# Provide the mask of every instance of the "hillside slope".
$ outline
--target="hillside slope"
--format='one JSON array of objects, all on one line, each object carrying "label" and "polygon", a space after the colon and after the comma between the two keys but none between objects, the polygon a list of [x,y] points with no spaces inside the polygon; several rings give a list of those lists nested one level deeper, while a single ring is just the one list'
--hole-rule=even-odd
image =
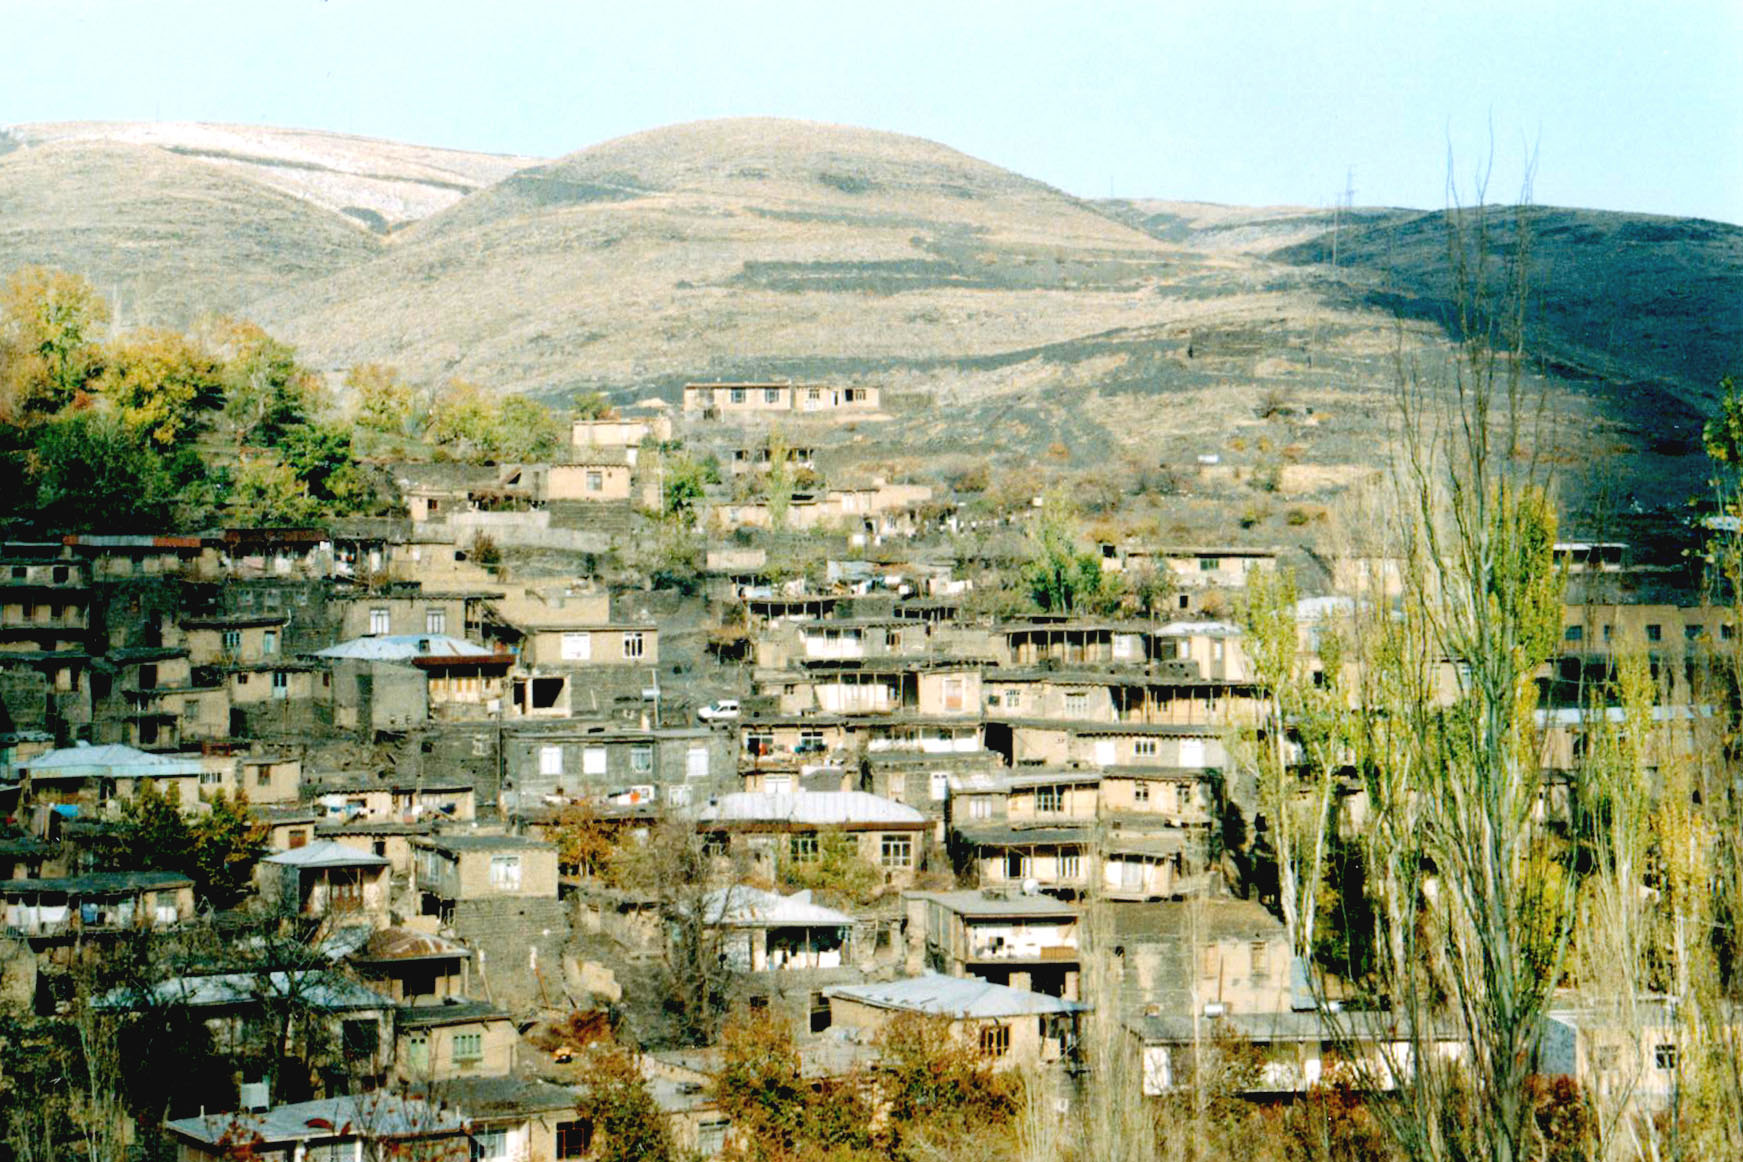
[{"label": "hillside slope", "polygon": [[338,215],[219,168],[163,151],[111,143],[68,141],[18,149],[0,155],[0,273],[28,263],[55,266],[86,275],[115,303],[119,322],[184,326],[207,311],[241,312],[259,298],[292,288],[374,256],[382,245],[374,236]]},{"label": "hillside slope", "polygon": [[387,232],[451,206],[471,192],[487,187],[538,159],[435,148],[319,131],[201,123],[59,122],[14,126],[12,136],[26,146],[61,142],[104,143],[157,150],[200,161],[347,217],[377,232]]}]

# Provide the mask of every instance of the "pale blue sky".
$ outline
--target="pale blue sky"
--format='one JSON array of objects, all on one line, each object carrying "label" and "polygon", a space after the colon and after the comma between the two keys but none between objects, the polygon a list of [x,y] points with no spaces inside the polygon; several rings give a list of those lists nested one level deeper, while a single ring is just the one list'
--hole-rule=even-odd
[{"label": "pale blue sky", "polygon": [[1449,142],[1463,186],[1495,141],[1494,198],[1517,192],[1525,154],[1537,149],[1537,202],[1743,220],[1743,0],[1293,3],[1223,0],[1050,4],[1024,2],[719,3],[336,0],[0,0],[0,123],[69,119],[229,121],[320,128],[438,145],[554,156],[659,124],[730,115],[782,115],[918,134],[1085,196],[1152,196],[1250,204],[1333,204],[1350,176],[1357,204],[1445,205]]}]

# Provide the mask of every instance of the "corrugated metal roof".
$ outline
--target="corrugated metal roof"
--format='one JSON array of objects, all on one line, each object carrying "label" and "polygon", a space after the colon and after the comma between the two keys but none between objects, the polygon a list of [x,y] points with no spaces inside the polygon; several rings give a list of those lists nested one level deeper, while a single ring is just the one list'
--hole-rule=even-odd
[{"label": "corrugated metal roof", "polygon": [[346,866],[386,866],[390,860],[331,840],[318,840],[309,844],[267,857],[262,862],[286,866],[312,868]]},{"label": "corrugated metal roof", "polygon": [[265,1145],[337,1138],[376,1140],[387,1138],[410,1138],[459,1134],[464,1128],[459,1114],[421,1101],[403,1099],[381,1091],[367,1093],[278,1106],[263,1111],[211,1114],[166,1122],[164,1127],[177,1135],[211,1145],[234,1140],[246,1141],[256,1133]]},{"label": "corrugated metal roof", "polygon": [[788,896],[743,885],[735,885],[709,893],[704,902],[704,914],[710,924],[739,927],[806,926],[845,926],[853,923],[853,918],[845,913],[814,903],[810,891],[800,891]]},{"label": "corrugated metal roof", "polygon": [[394,1001],[336,973],[325,970],[295,970],[264,973],[235,973],[173,978],[143,990],[118,988],[96,999],[92,1006],[101,1010],[124,1011],[173,1005],[192,1007],[222,1007],[292,999],[317,1010],[334,1011],[394,1008]]},{"label": "corrugated metal roof", "polygon": [[147,770],[154,775],[197,774],[202,770],[200,761],[150,753],[123,744],[86,745],[82,744],[50,751],[18,764],[18,768],[33,775],[67,775],[139,769]]},{"label": "corrugated metal roof", "polygon": [[831,987],[824,990],[826,997],[844,999],[881,1008],[915,1012],[958,1019],[994,1019],[1021,1016],[1077,1013],[1087,1011],[1087,1006],[1047,995],[996,984],[972,977],[960,978],[928,973],[923,976],[885,983]]},{"label": "corrugated metal roof", "polygon": [[496,656],[496,651],[466,640],[438,634],[390,635],[357,637],[316,652],[313,656],[324,658],[387,661],[405,661],[425,656],[490,658]]},{"label": "corrugated metal roof", "polygon": [[865,791],[787,793],[743,792],[724,795],[701,812],[700,819],[706,822],[775,822],[819,825],[865,823],[920,824],[925,819],[917,809],[866,792]]}]

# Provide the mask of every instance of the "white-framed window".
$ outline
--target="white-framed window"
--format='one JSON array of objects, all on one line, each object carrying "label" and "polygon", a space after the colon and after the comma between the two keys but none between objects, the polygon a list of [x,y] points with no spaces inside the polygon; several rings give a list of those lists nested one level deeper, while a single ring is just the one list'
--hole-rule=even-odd
[{"label": "white-framed window", "polygon": [[792,863],[810,863],[815,862],[820,858],[819,839],[815,832],[794,834],[790,837],[789,852]]},{"label": "white-framed window", "polygon": [[1088,695],[1086,691],[1070,691],[1064,694],[1064,711],[1067,716],[1080,716],[1086,714],[1088,709]]},{"label": "white-framed window", "polygon": [[622,639],[622,654],[625,659],[638,659],[644,656],[645,635],[639,631],[624,633]]},{"label": "white-framed window", "polygon": [[426,633],[433,635],[446,635],[446,610],[441,608],[430,608],[426,610],[425,627]]},{"label": "white-framed window", "polygon": [[968,801],[968,816],[972,819],[989,819],[992,815],[992,803],[989,797],[983,796],[973,796]]},{"label": "white-framed window", "polygon": [[451,1056],[455,1063],[470,1063],[482,1060],[482,1033],[455,1033],[451,1040]]},{"label": "white-framed window", "polygon": [[943,801],[948,797],[949,777],[947,772],[931,772],[929,776],[929,796],[932,801],[937,802]]},{"label": "white-framed window", "polygon": [[1153,739],[1139,739],[1134,742],[1133,750],[1136,757],[1155,757],[1157,753],[1157,742]]},{"label": "white-framed window", "polygon": [[880,859],[881,866],[887,869],[905,869],[913,866],[913,839],[905,835],[885,835],[881,840]]},{"label": "white-framed window", "polygon": [[278,651],[278,632],[273,629],[263,630],[262,639],[262,654],[267,655],[275,655]]},{"label": "white-framed window", "polygon": [[746,393],[744,389],[740,388],[734,388],[729,391],[730,402],[734,404],[743,404],[746,399]]},{"label": "white-framed window", "polygon": [[607,772],[607,749],[603,746],[586,746],[583,750],[583,774],[590,776],[604,776]]},{"label": "white-framed window", "polygon": [[240,630],[223,630],[221,636],[221,649],[227,653],[235,653],[240,649],[242,636]]},{"label": "white-framed window", "polygon": [[599,470],[587,470],[585,478],[585,487],[587,492],[596,493],[603,491],[603,473]]},{"label": "white-framed window", "polygon": [[541,775],[562,775],[564,766],[563,757],[563,748],[559,746],[542,746],[539,752],[539,770]]},{"label": "white-framed window", "polygon": [[591,659],[591,634],[587,632],[564,632],[561,637],[560,653],[563,660],[574,661],[587,661]]},{"label": "white-framed window", "polygon": [[1063,800],[1062,789],[1058,786],[1041,786],[1036,788],[1035,799],[1035,809],[1037,813],[1056,813],[1062,810]]},{"label": "white-framed window", "polygon": [[630,748],[630,766],[633,773],[647,773],[653,769],[653,747],[648,744],[636,744]]},{"label": "white-framed window", "polygon": [[498,854],[491,857],[489,870],[490,884],[495,891],[515,891],[521,888],[522,863],[520,854]]},{"label": "white-framed window", "polygon": [[764,401],[768,404],[777,404],[780,400],[780,389],[769,388],[764,390]]},{"label": "white-framed window", "polygon": [[705,779],[709,776],[709,753],[706,747],[691,747],[686,754],[686,778],[694,780]]},{"label": "white-framed window", "polygon": [[1004,703],[1007,708],[1014,710],[1020,708],[1022,700],[1021,691],[1017,689],[1008,689],[1004,695]]},{"label": "white-framed window", "polygon": [[1067,853],[1061,853],[1059,857],[1059,879],[1069,881],[1078,879],[1081,875],[1081,855],[1074,851]]},{"label": "white-framed window", "polygon": [[945,712],[959,711],[963,709],[964,679],[960,677],[947,677],[942,680],[942,707]]},{"label": "white-framed window", "polygon": [[496,1162],[507,1157],[508,1152],[508,1137],[506,1129],[474,1129],[471,1134],[470,1143],[470,1162]]},{"label": "white-framed window", "polygon": [[1134,783],[1133,797],[1135,803],[1144,804],[1149,802],[1150,798],[1150,788],[1148,783],[1141,781]]},{"label": "white-framed window", "polygon": [[369,634],[375,636],[387,635],[391,633],[391,617],[390,610],[386,608],[375,608],[370,611]]},{"label": "white-framed window", "polygon": [[666,801],[669,806],[680,807],[688,806],[691,801],[691,788],[684,784],[674,784],[666,787]]}]

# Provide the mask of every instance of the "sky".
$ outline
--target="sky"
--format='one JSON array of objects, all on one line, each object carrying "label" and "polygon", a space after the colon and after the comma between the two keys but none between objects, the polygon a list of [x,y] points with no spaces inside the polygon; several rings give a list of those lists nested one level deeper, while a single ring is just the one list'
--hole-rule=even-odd
[{"label": "sky", "polygon": [[0,124],[55,120],[197,120],[314,128],[458,148],[553,157],[639,130],[716,116],[787,116],[919,135],[1086,197],[1152,197],[1238,204],[1332,206],[1348,193],[1356,205],[1438,206],[1475,200],[1486,168],[1489,200],[1514,201],[1530,173],[1534,202],[1743,221],[1743,0],[1511,0],[1284,3],[1280,0],[1151,0],[1147,3],[910,0],[692,3],[496,0],[0,0]]}]

